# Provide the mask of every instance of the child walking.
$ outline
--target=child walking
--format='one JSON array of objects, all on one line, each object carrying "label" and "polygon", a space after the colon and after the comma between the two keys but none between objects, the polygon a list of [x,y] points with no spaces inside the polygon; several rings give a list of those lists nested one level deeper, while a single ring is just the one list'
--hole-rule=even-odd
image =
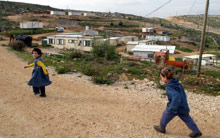
[{"label": "child walking", "polygon": [[45,88],[45,86],[50,85],[52,83],[49,79],[48,73],[44,64],[43,63],[42,59],[41,58],[42,53],[40,49],[38,48],[34,48],[32,51],[32,55],[34,59],[34,63],[30,64],[26,66],[23,67],[25,68],[34,67],[32,74],[32,76],[28,83],[28,85],[32,86],[33,88],[34,95],[40,94],[40,97],[46,97]]},{"label": "child walking", "polygon": [[166,67],[167,68],[162,69],[162,70],[160,73],[161,80],[166,84],[166,90],[168,97],[168,103],[165,111],[164,111],[160,120],[160,124],[159,126],[155,125],[154,128],[157,131],[162,133],[166,133],[166,127],[169,122],[176,116],[178,116],[188,127],[188,128],[192,130],[192,132],[189,136],[193,138],[198,137],[203,135],[189,114],[190,109],[189,108],[186,96],[184,89],[177,79],[173,77],[174,72],[170,69]]}]

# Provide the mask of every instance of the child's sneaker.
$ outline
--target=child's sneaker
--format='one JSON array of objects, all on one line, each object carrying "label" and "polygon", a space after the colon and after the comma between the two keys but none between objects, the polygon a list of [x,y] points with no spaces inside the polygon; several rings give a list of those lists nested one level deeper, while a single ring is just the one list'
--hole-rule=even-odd
[{"label": "child's sneaker", "polygon": [[154,129],[159,132],[164,133],[165,133],[167,132],[160,127],[161,126],[154,125]]},{"label": "child's sneaker", "polygon": [[202,136],[202,133],[200,132],[196,133],[191,133],[189,136],[192,138],[194,138]]},{"label": "child's sneaker", "polygon": [[40,95],[40,97],[46,97],[46,95]]},{"label": "child's sneaker", "polygon": [[40,94],[40,92],[34,92],[34,95],[36,95]]}]

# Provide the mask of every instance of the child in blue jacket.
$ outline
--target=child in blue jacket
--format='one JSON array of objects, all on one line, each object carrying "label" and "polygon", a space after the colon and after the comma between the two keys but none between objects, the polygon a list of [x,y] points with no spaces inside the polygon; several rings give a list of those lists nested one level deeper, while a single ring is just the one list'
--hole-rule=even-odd
[{"label": "child in blue jacket", "polygon": [[36,48],[35,47],[32,51],[32,55],[35,60],[33,61],[35,62],[26,66],[23,67],[26,68],[33,67],[34,65],[34,70],[33,70],[31,79],[29,80],[28,85],[33,86],[33,91],[35,95],[38,94],[40,94],[40,97],[46,97],[45,89],[45,85],[46,86],[51,84],[51,81],[49,79],[48,73],[44,64],[43,63],[42,59],[41,58],[42,53],[40,49]]},{"label": "child in blue jacket", "polygon": [[190,110],[188,104],[186,96],[184,89],[177,79],[173,77],[174,72],[170,69],[166,67],[167,68],[162,69],[161,73],[160,74],[161,79],[166,85],[166,90],[168,97],[168,103],[166,109],[163,113],[160,121],[160,125],[159,126],[155,125],[154,128],[157,131],[162,133],[166,133],[166,127],[169,122],[176,116],[180,117],[180,118],[188,127],[188,128],[192,130],[192,133],[188,136],[193,137],[198,137],[202,135],[201,131],[200,131],[195,123],[189,114]]}]

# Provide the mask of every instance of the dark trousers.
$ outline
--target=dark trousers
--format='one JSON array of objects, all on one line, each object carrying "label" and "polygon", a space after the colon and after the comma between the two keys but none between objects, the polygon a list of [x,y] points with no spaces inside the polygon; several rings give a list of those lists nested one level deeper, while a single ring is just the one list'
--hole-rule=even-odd
[{"label": "dark trousers", "polygon": [[42,95],[46,95],[45,92],[45,86],[41,87],[33,87],[33,91],[35,95],[36,94],[40,93]]},{"label": "dark trousers", "polygon": [[196,133],[200,132],[200,131],[195,123],[189,114],[176,114],[169,112],[165,110],[162,115],[160,122],[160,127],[164,130],[166,130],[166,127],[169,122],[176,116],[180,117],[181,120],[187,125],[190,130],[192,130],[193,133]]}]

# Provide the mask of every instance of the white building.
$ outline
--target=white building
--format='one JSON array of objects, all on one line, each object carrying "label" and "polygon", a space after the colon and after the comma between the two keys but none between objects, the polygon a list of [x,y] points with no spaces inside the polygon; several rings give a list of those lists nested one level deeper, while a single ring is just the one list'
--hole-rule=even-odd
[{"label": "white building", "polygon": [[[92,43],[93,39],[94,39],[98,40],[103,41],[103,37],[95,35],[84,35],[84,31],[79,33],[64,33],[56,35],[52,35],[47,37],[47,43],[52,46],[59,49],[77,49],[83,51],[90,52],[92,48]],[[84,30],[87,31],[89,30]]]},{"label": "white building", "polygon": [[146,36],[146,40],[157,41],[169,42],[170,41],[170,37],[168,36],[159,36],[149,35],[151,36]]},{"label": "white building", "polygon": [[152,28],[142,28],[142,32],[145,33],[153,33],[154,31],[154,29]]},{"label": "white building", "polygon": [[[218,61],[216,61],[216,56],[212,54],[203,54],[202,56],[201,65],[214,64]],[[194,55],[190,56],[185,56],[184,55],[183,60],[191,60],[195,63],[193,64],[198,64],[199,56],[200,55]]]},{"label": "white building", "polygon": [[128,41],[126,45],[126,51],[128,52],[132,52],[132,50],[135,46],[140,45],[153,45],[156,43],[154,41],[146,40],[142,40],[140,41]]},{"label": "white building", "polygon": [[66,15],[66,12],[64,11],[50,11],[50,14],[53,15]]},{"label": "white building", "polygon": [[97,16],[97,14],[96,13],[86,12],[82,14],[84,15],[82,16]]},{"label": "white building", "polygon": [[156,52],[165,51],[169,50],[169,54],[172,55],[174,54],[175,48],[177,46],[173,46],[169,45],[170,46],[162,45],[138,45],[132,49],[134,57],[135,56],[139,56],[143,58],[154,58],[154,53]]},{"label": "white building", "polygon": [[43,23],[41,22],[20,22],[20,29],[42,29],[43,27]]},{"label": "white building", "polygon": [[83,12],[68,12],[68,15],[71,16],[82,16],[83,14]]}]

